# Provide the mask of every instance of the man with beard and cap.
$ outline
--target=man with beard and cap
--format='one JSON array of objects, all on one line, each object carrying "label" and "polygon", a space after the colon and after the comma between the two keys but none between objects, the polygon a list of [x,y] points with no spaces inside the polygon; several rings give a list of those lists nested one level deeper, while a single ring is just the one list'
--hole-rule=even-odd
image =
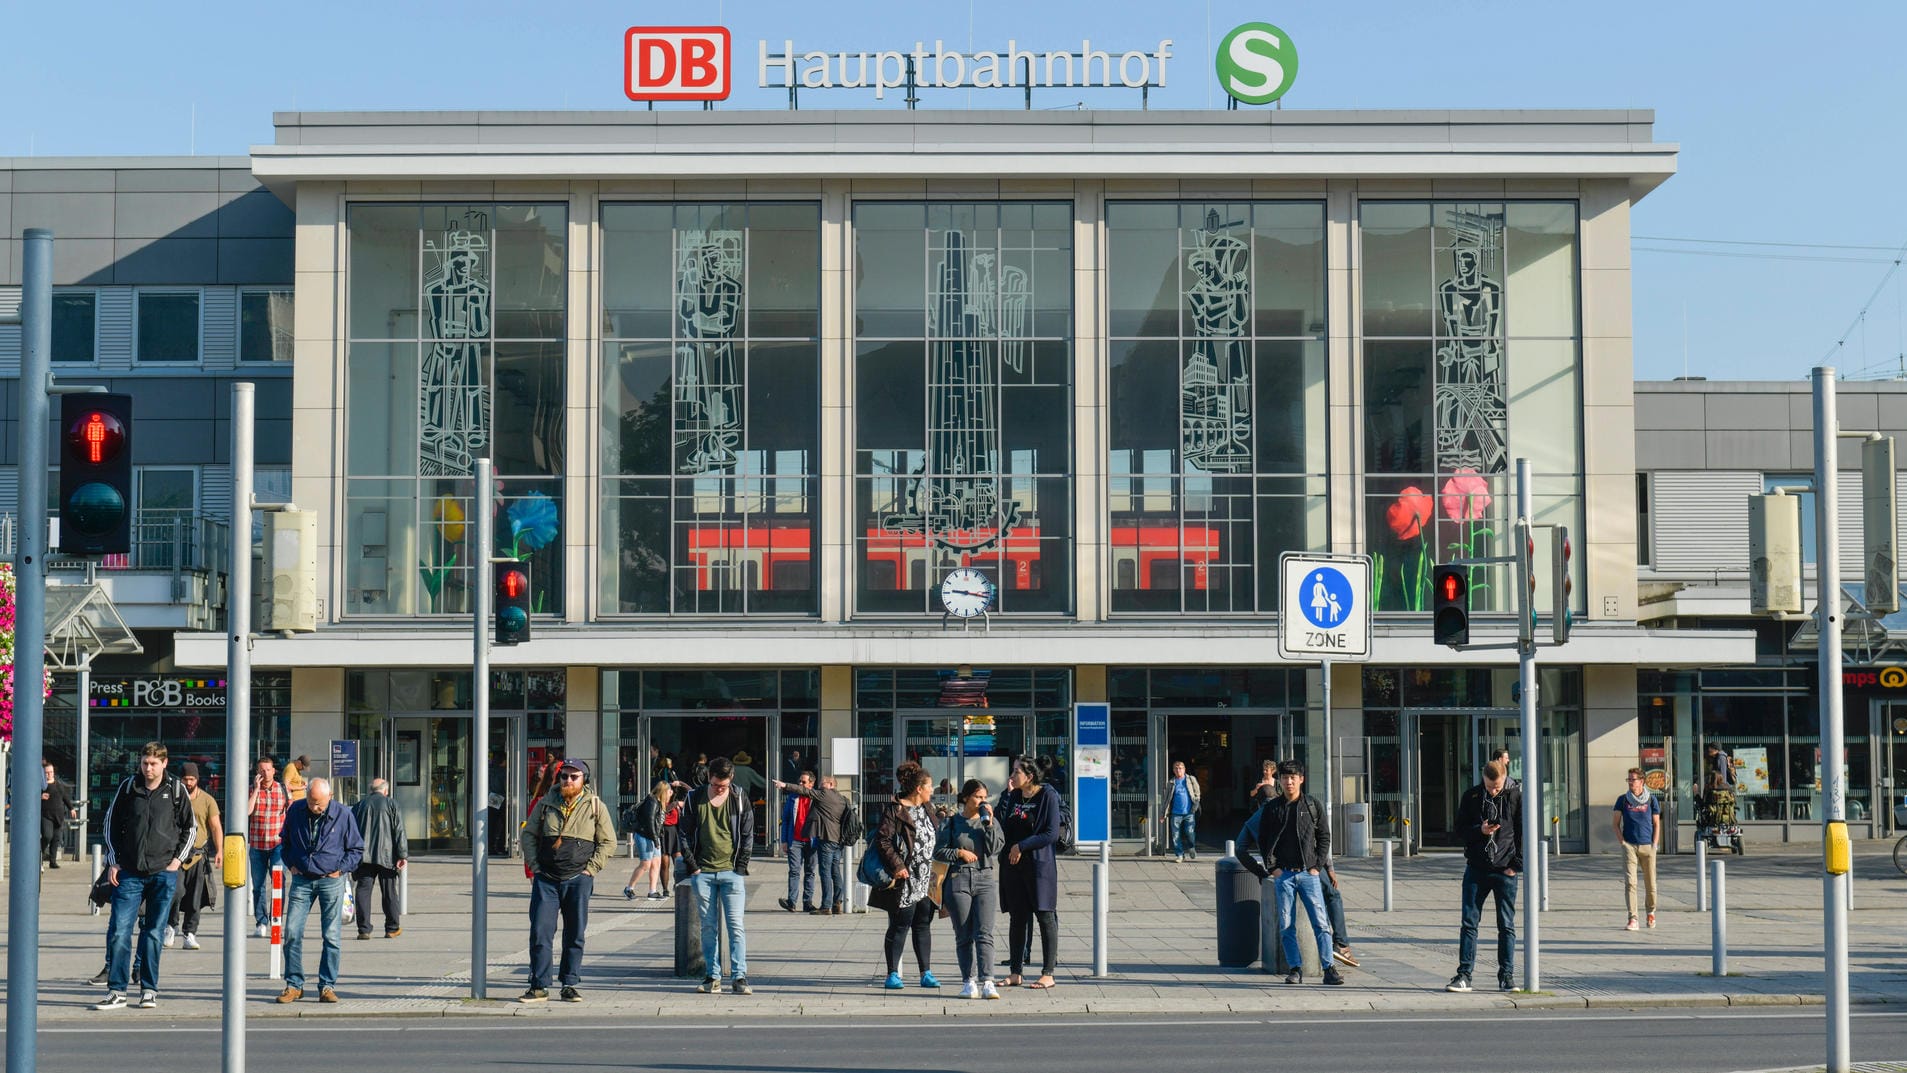
[{"label": "man with beard and cap", "polygon": [[196,829],[196,842],[182,870],[163,944],[168,949],[181,939],[186,950],[201,949],[196,936],[202,910],[215,906],[218,881],[212,872],[222,866],[223,829],[220,809],[214,796],[200,787],[199,769],[196,763],[186,762],[181,765],[181,779],[188,792]]},{"label": "man with beard and cap", "polygon": [[547,1002],[552,966],[551,946],[559,914],[563,925],[559,980],[563,1002],[582,1002],[578,989],[593,877],[605,867],[617,838],[608,806],[588,786],[589,768],[584,760],[569,758],[561,762],[554,791],[545,793],[531,812],[521,834],[522,852],[533,869],[530,905],[530,975],[528,987],[519,1000],[524,1003]]}]

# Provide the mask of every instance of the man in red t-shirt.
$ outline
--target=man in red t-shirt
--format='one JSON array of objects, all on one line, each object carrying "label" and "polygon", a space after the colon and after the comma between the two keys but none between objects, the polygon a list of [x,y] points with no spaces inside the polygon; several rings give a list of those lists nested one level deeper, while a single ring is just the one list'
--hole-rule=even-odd
[{"label": "man in red t-shirt", "polygon": [[252,887],[253,911],[258,937],[268,937],[270,918],[270,867],[280,861],[282,830],[290,798],[276,778],[274,761],[269,757],[261,757],[256,762],[247,805],[247,839],[249,851],[249,877]]},{"label": "man in red t-shirt", "polygon": [[[815,897],[818,872],[810,813],[812,802],[809,797],[790,794],[783,799],[781,839],[788,853],[788,894],[778,902],[785,911],[796,912],[798,896],[800,911],[813,912],[816,907]],[[815,778],[812,771],[802,771],[798,785],[804,790],[812,792]]]}]

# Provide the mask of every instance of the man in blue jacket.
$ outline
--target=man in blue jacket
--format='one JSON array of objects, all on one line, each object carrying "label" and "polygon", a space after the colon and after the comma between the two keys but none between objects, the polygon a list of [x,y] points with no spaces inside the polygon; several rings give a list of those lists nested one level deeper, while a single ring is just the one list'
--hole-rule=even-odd
[{"label": "man in blue jacket", "polygon": [[342,911],[349,875],[359,867],[365,850],[362,836],[351,809],[333,805],[331,784],[324,777],[309,781],[305,798],[294,801],[286,811],[282,837],[282,860],[289,877],[285,926],[285,988],[276,1001],[286,1005],[302,998],[305,979],[302,961],[304,931],[314,900],[319,906],[323,947],[318,970],[319,1002],[338,1003],[335,987],[341,957]]},{"label": "man in blue jacket", "polygon": [[[787,853],[788,865],[788,896],[779,900],[780,907],[789,912],[796,911],[798,898],[800,912],[815,912],[818,859],[814,837],[815,819],[811,810],[814,803],[811,797],[790,793],[783,797],[780,836]],[[801,789],[813,793],[815,783],[813,771],[801,771],[798,784]],[[778,786],[788,785],[777,781]]]}]

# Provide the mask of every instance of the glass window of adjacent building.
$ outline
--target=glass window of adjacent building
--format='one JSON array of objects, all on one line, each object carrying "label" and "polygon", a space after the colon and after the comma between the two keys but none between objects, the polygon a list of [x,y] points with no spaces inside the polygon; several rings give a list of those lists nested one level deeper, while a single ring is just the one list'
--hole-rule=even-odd
[{"label": "glass window of adjacent building", "polygon": [[201,321],[201,297],[198,291],[139,291],[136,303],[136,359],[142,362],[173,363],[197,363],[200,359]]},{"label": "glass window of adjacent building", "polygon": [[854,212],[855,373],[856,610],[861,613],[939,613],[939,582],[953,568],[971,565],[995,585],[994,612],[1057,614],[1071,612],[1071,450],[1073,291],[1072,209],[1069,203],[998,202],[859,203]]},{"label": "glass window of adjacent building", "polygon": [[[1535,522],[1581,528],[1580,330],[1578,322],[1577,205],[1572,201],[1532,202],[1363,202],[1359,208],[1367,532],[1374,563],[1376,607],[1391,611],[1428,611],[1432,565],[1452,559],[1508,554],[1508,534],[1514,515],[1514,458],[1532,461]],[[1470,594],[1476,610],[1503,610],[1511,598],[1504,568],[1473,569]],[[1549,543],[1538,539],[1538,569],[1547,576]],[[1538,605],[1547,614],[1547,585]]]},{"label": "glass window of adjacent building", "polygon": [[61,291],[54,292],[52,300],[52,339],[51,360],[55,362],[91,362],[96,360],[97,314],[97,294],[92,291]]},{"label": "glass window of adjacent building", "polygon": [[1326,547],[1326,343],[1324,211],[1319,203],[1202,202],[1115,202],[1107,205],[1110,362],[1110,527],[1113,611],[1153,613],[1269,613],[1276,609],[1277,558],[1284,551]]},{"label": "glass window of adjacent building", "polygon": [[820,208],[815,203],[623,203],[603,206],[603,483],[599,578],[601,605],[608,614],[817,614],[819,395]]},{"label": "glass window of adjacent building", "polygon": [[247,362],[288,362],[292,361],[293,317],[293,292],[289,289],[246,291],[240,293],[239,360]]},{"label": "glass window of adjacent building", "polygon": [[[472,584],[488,584],[488,570],[471,568],[494,553],[528,560],[537,612],[559,613],[563,603],[562,477],[566,471],[565,341],[566,206],[541,204],[359,204],[349,207],[347,397],[345,419],[347,520],[343,555],[347,614],[409,616],[469,613]],[[475,459],[491,457],[498,488],[494,546],[487,552],[471,547]]]}]

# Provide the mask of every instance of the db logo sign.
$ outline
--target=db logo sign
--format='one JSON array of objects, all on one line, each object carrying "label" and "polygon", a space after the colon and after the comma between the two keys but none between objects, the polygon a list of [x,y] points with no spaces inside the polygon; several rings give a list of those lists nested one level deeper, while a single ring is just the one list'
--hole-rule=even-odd
[{"label": "db logo sign", "polygon": [[729,31],[722,27],[634,27],[627,29],[625,43],[625,87],[628,98],[640,101],[673,100],[723,100],[730,95],[731,47]]}]

